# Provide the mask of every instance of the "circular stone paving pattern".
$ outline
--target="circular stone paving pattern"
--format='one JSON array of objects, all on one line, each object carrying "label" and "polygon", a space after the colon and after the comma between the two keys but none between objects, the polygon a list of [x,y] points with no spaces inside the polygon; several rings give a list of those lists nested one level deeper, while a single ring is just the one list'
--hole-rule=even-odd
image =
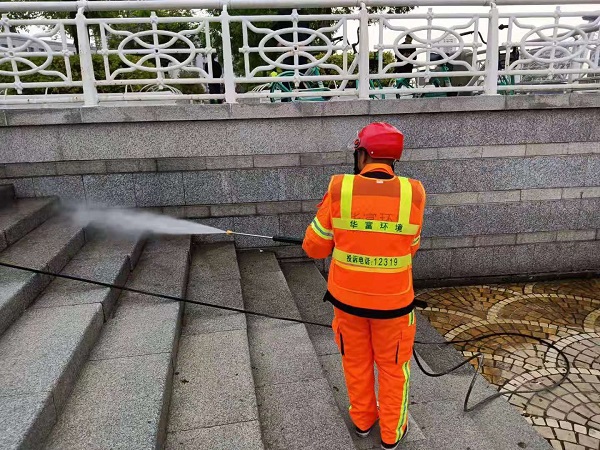
[{"label": "circular stone paving pattern", "polygon": [[555,389],[534,393],[521,393],[550,386],[564,375],[567,366],[555,350],[531,338],[515,336],[495,336],[472,342],[454,344],[466,357],[481,351],[484,355],[483,374],[490,383],[494,384],[534,427],[557,450],[600,450],[600,279],[584,280],[564,280],[538,283],[431,289],[418,294],[417,299],[425,301],[429,306],[421,312],[449,340],[472,339],[494,333],[519,333],[550,341],[567,356],[570,366],[567,379]]}]

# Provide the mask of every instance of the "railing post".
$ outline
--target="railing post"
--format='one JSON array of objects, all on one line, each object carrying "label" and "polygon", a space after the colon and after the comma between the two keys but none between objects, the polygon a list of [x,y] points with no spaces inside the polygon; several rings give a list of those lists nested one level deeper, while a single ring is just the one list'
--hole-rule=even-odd
[{"label": "railing post", "polygon": [[499,53],[499,13],[495,3],[491,3],[490,17],[489,21],[488,36],[486,52],[486,68],[484,90],[485,95],[494,95],[498,94]]},{"label": "railing post", "polygon": [[369,97],[370,84],[369,73],[369,44],[368,21],[368,11],[365,4],[362,2],[360,13],[360,28],[359,63],[358,69],[359,77],[359,99],[368,99]]},{"label": "railing post", "polygon": [[227,6],[224,4],[221,16],[222,37],[223,47],[223,73],[225,92],[225,103],[237,103],[236,99],[235,84],[234,79],[235,77],[233,65],[233,60],[231,44],[230,27],[229,15],[227,10]]},{"label": "railing post", "polygon": [[81,70],[81,74],[83,86],[84,106],[97,106],[98,102],[98,96],[95,82],[95,78],[91,51],[89,34],[84,13],[84,7],[80,7],[76,15],[76,23],[78,42],[79,61]]}]

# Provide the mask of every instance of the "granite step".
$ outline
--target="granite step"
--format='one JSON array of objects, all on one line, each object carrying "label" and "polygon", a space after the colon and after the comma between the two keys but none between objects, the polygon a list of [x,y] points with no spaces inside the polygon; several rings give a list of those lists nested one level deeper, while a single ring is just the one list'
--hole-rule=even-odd
[{"label": "granite step", "polygon": [[[38,449],[50,431],[67,399],[79,373],[100,333],[106,313],[117,298],[119,291],[64,279],[56,278],[44,291],[35,302],[7,331],[0,339],[0,392],[0,449]],[[61,273],[109,283],[124,284],[130,271],[132,258],[141,246],[143,239],[97,239],[86,244],[82,249],[65,267]]]},{"label": "granite step", "polygon": [[[252,368],[264,445],[267,450],[301,449],[346,450],[353,448],[352,440],[334,400],[329,384],[325,378],[316,353],[304,325],[248,315],[248,335]],[[272,314],[300,319],[300,315],[275,255],[267,252],[248,251],[238,254],[241,275],[244,304],[247,309]]]},{"label": "granite step", "polygon": [[5,184],[0,186],[0,209],[6,207],[10,205],[14,202],[15,196],[14,187],[11,185]]},{"label": "granite step", "polygon": [[[173,372],[173,364],[176,358],[183,308],[180,303],[139,294],[124,292],[119,299],[114,314],[105,325],[99,339],[81,373],[65,406],[44,447],[48,449],[156,449],[164,446]],[[185,296],[189,263],[190,237],[173,237],[151,239],[147,244],[134,271],[127,283],[128,287],[175,296]]]},{"label": "granite step", "polygon": [[17,241],[51,217],[54,213],[57,205],[57,200],[52,198],[34,198],[30,199],[21,199],[3,208],[0,208],[0,252]]},{"label": "granite step", "polygon": [[[85,242],[83,229],[64,216],[57,216],[47,221],[35,229],[0,253],[0,261],[17,265],[53,272],[60,272],[67,263],[80,249]],[[50,276],[44,276],[10,268],[0,267],[0,335],[16,320],[37,296],[51,281]]]},{"label": "granite step", "polygon": [[[190,304],[186,304],[174,378],[166,450],[219,450],[230,449],[263,450],[258,411],[251,366],[246,325],[246,318],[244,314]],[[240,274],[233,242],[203,245],[193,248],[187,297],[191,300],[231,307],[243,308]]]}]

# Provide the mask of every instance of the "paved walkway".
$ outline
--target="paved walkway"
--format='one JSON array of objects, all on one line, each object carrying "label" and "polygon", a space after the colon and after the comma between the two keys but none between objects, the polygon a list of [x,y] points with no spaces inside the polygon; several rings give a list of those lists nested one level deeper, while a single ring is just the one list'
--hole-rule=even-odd
[{"label": "paved walkway", "polygon": [[[422,311],[436,329],[448,339],[460,340],[496,332],[517,332],[546,339],[552,342],[566,354],[572,366],[567,381],[550,392],[535,394],[507,394],[509,402],[520,410],[522,415],[557,449],[568,450],[600,449],[600,279],[584,280],[564,280],[548,282],[432,289],[419,292],[418,298],[427,302],[429,307]],[[565,363],[549,348],[525,337],[491,337],[474,344],[455,345],[466,356],[478,351],[485,353],[484,377],[494,385],[507,391],[537,389],[560,378]]]}]

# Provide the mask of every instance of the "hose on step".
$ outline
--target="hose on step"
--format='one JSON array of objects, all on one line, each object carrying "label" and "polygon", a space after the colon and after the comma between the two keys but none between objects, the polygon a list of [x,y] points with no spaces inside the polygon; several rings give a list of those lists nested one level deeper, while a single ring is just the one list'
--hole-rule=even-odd
[{"label": "hose on step", "polygon": [[[442,342],[431,342],[415,340],[415,344],[435,346],[477,342],[488,338],[504,336],[521,337],[536,341],[555,351],[562,359],[564,363],[560,379],[547,386],[536,389],[504,391],[500,391],[486,397],[473,405],[469,406],[469,401],[479,374],[483,374],[484,362],[484,356],[483,352],[478,352],[456,365],[440,372],[432,372],[425,368],[416,351],[413,349],[413,355],[418,366],[425,375],[431,377],[439,377],[451,374],[472,361],[477,360],[478,362],[465,397],[463,408],[464,412],[470,412],[488,404],[492,401],[504,395],[525,394],[534,394],[552,390],[567,380],[571,367],[570,363],[565,353],[554,344],[544,339],[522,333],[510,332],[498,332],[475,337],[463,340],[453,340]],[[326,324],[287,317],[283,317],[244,309],[191,300],[179,297],[142,290],[89,279],[21,266],[0,261],[0,266],[8,268],[56,278],[69,280],[143,295],[218,309],[246,314],[248,315],[326,328],[331,328],[331,324]]]}]

